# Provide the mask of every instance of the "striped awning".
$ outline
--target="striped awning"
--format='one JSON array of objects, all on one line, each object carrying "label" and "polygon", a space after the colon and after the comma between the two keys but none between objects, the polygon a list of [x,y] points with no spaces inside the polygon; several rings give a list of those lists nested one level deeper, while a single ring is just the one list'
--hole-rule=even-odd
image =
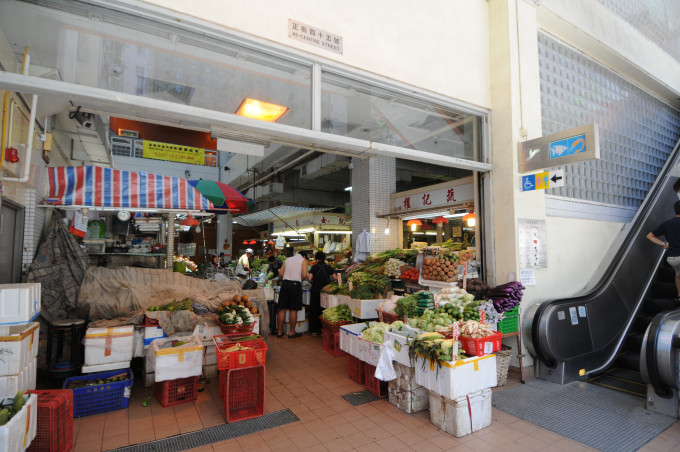
[{"label": "striped awning", "polygon": [[133,210],[137,208],[167,210],[209,210],[214,208],[214,204],[204,197],[184,179],[143,172],[133,172],[95,166],[79,166],[75,167],[48,167],[49,191],[45,201],[54,205],[67,206],[102,207],[120,208]]}]

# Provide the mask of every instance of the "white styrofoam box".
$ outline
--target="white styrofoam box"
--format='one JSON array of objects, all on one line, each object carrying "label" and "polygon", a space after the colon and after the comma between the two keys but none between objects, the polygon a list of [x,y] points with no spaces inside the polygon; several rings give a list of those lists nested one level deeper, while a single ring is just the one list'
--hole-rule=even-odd
[{"label": "white styrofoam box", "polygon": [[339,305],[340,304],[338,295],[333,295],[322,292],[321,295],[320,300],[320,304],[322,308],[327,309],[325,308],[335,307]]},{"label": "white styrofoam box", "polygon": [[144,357],[145,355],[144,327],[136,326],[134,330],[133,349],[133,358],[140,357]]},{"label": "white styrofoam box", "polygon": [[361,335],[361,333],[366,326],[365,323],[358,323],[356,324],[350,324],[341,326],[339,332],[339,345],[340,349],[353,356],[359,359],[361,359],[358,348],[358,339]]},{"label": "white styrofoam box", "polygon": [[[309,329],[309,321],[310,320],[306,319],[304,321],[300,321],[296,322],[295,332],[299,333],[304,333],[308,331]],[[283,325],[283,334],[288,334],[290,329],[290,322],[284,322]]]},{"label": "white styrofoam box", "polygon": [[83,365],[81,371],[83,373],[91,373],[111,371],[112,370],[127,369],[131,367],[131,361],[122,361],[120,362],[114,362],[101,364],[89,365]]},{"label": "white styrofoam box", "polygon": [[256,322],[253,327],[253,333],[255,334],[259,334],[260,332],[261,318],[262,318],[261,314],[255,314],[253,316],[256,321]]},{"label": "white styrofoam box", "polygon": [[144,329],[144,339],[152,339],[164,337],[166,336],[161,326],[151,326],[149,327],[143,327]]},{"label": "white styrofoam box", "polygon": [[[300,322],[305,320],[305,311],[306,310],[302,309],[298,311],[297,312],[297,321]],[[290,311],[286,309],[284,319],[285,323],[290,321]]]},{"label": "white styrofoam box", "polygon": [[153,372],[145,372],[145,381],[144,386],[147,387],[151,386],[155,384],[155,373]]},{"label": "white styrofoam box", "polygon": [[215,348],[215,346],[213,343],[212,347],[212,351],[207,348],[204,349],[203,366],[215,364],[217,363],[217,356]]},{"label": "white styrofoam box", "polygon": [[410,414],[428,409],[430,400],[430,391],[423,387],[415,383],[415,370],[411,367],[397,363],[395,363],[394,367],[397,374],[397,378],[388,382],[388,399],[390,403],[396,406],[406,413]]},{"label": "white styrofoam box", "polygon": [[39,328],[40,324],[37,322],[28,323],[8,326],[6,334],[0,337],[0,358],[0,376],[11,375],[17,375],[22,370],[37,356],[39,344]]},{"label": "white styrofoam box", "polygon": [[[202,342],[198,336],[190,336],[182,337],[174,336],[171,338],[163,338],[155,339],[150,345],[147,354],[147,362],[152,368],[155,373],[156,382],[160,382],[180,378],[186,378],[201,375],[203,360],[203,347]],[[186,344],[174,347],[172,345],[173,340],[180,340],[186,342]]]},{"label": "white styrofoam box", "polygon": [[[38,410],[36,393],[24,396],[26,402],[19,413],[15,414],[10,421],[3,426],[0,426],[0,449],[4,452],[22,452],[27,449],[36,435],[37,429],[37,414]],[[13,396],[8,400],[3,400],[3,404],[13,402]]]},{"label": "white styrofoam box", "polygon": [[134,325],[124,325],[124,326],[97,328],[87,328],[84,344],[85,346],[85,366],[91,366],[116,362],[129,361],[133,358],[134,344]]},{"label": "white styrofoam box", "polygon": [[0,324],[10,324],[30,322],[34,320],[39,314],[41,309],[41,283],[19,283],[17,284],[0,284]]},{"label": "white styrofoam box", "polygon": [[457,437],[461,437],[479,430],[490,425],[492,420],[492,408],[491,404],[492,392],[490,388],[467,395],[464,395],[453,400],[430,391],[430,412],[431,422],[442,430]]},{"label": "white styrofoam box", "polygon": [[376,310],[379,304],[384,301],[380,299],[372,300],[368,300],[350,299],[349,306],[353,316],[360,319],[377,319],[378,315]]},{"label": "white styrofoam box", "polygon": [[452,399],[496,386],[497,382],[495,353],[483,356],[448,362],[443,362],[441,367],[437,370],[429,361],[425,361],[425,366],[423,370],[423,357],[415,360],[416,383],[425,387],[430,390],[447,398]]},{"label": "white styrofoam box", "polygon": [[361,337],[357,337],[357,348],[359,355],[359,359],[373,366],[377,366],[379,359],[381,353],[384,345],[362,339]]},{"label": "white styrofoam box", "polygon": [[33,358],[27,366],[23,368],[20,374],[0,377],[0,397],[12,397],[20,390],[25,393],[36,388],[37,364],[37,358]]},{"label": "white styrofoam box", "polygon": [[218,375],[218,368],[217,364],[211,364],[209,365],[204,365],[203,368],[203,376],[206,378],[216,378]]},{"label": "white styrofoam box", "polygon": [[202,340],[205,346],[207,341],[214,344],[212,337],[216,336],[223,334],[219,325],[214,326],[202,325],[196,325],[192,334],[198,336]]},{"label": "white styrofoam box", "polygon": [[309,290],[303,290],[303,295],[302,304],[305,305],[310,305],[311,301],[311,291]]},{"label": "white styrofoam box", "polygon": [[[394,350],[394,361],[405,366],[411,366],[410,359],[408,353],[408,343],[409,339],[405,336],[398,333],[387,331],[384,335],[384,343],[390,342]],[[415,337],[418,333],[413,330],[409,330],[409,337]]]}]

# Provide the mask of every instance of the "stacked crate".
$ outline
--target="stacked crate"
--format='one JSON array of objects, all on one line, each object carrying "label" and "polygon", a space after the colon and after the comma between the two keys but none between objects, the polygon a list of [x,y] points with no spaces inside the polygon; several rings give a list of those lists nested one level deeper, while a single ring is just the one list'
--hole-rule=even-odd
[{"label": "stacked crate", "polygon": [[267,346],[262,338],[251,340],[241,340],[238,334],[215,336],[215,340],[217,348],[218,368],[220,372],[220,395],[223,399],[227,422],[234,422],[262,416],[264,412],[265,382],[265,369]]},{"label": "stacked crate", "polygon": [[73,390],[38,390],[31,393],[38,395],[37,416],[37,433],[27,452],[66,452],[72,449],[74,441],[74,415]]},{"label": "stacked crate", "polygon": [[134,348],[134,325],[124,325],[115,327],[89,328],[87,329],[84,342],[85,350],[85,361],[82,369],[82,373],[93,373],[128,369],[132,360]]},{"label": "stacked crate", "polygon": [[190,336],[155,339],[149,346],[146,361],[148,368],[153,372],[155,379],[155,395],[162,406],[167,407],[182,403],[194,401],[198,398],[198,378],[202,373],[204,354],[204,348],[201,338],[195,334]]}]

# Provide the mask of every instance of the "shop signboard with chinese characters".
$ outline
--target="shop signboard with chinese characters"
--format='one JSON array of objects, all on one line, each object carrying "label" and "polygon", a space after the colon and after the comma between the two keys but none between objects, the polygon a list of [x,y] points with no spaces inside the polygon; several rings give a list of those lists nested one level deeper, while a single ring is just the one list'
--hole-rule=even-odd
[{"label": "shop signboard with chinese characters", "polygon": [[199,165],[204,165],[205,161],[205,150],[202,148],[198,148],[173,144],[144,140],[143,145],[143,157],[145,158],[162,160],[185,163]]},{"label": "shop signboard with chinese characters", "polygon": [[432,208],[452,208],[463,203],[472,203],[474,198],[474,188],[472,177],[468,177],[454,181],[435,185],[405,192],[396,193],[391,196],[392,202],[392,213],[400,212],[407,213],[410,211],[419,211]]},{"label": "shop signboard with chinese characters", "polygon": [[343,40],[341,36],[333,34],[314,26],[309,25],[293,19],[288,19],[288,34],[290,38],[342,55],[343,53]]},{"label": "shop signboard with chinese characters", "polygon": [[285,222],[281,221],[274,222],[273,227],[274,234],[281,231],[294,229],[299,230],[309,230],[310,228],[319,229],[326,229],[351,230],[351,217],[346,215],[333,213],[314,213],[316,214],[307,215],[294,218],[286,219]]}]

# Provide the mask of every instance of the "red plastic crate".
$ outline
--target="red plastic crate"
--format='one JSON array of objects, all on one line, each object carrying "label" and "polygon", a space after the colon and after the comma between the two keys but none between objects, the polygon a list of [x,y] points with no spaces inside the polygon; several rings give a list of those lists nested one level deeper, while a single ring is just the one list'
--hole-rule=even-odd
[{"label": "red plastic crate", "polygon": [[486,337],[475,339],[469,337],[461,336],[459,338],[463,349],[466,354],[472,356],[480,356],[492,353],[501,349],[501,341],[503,333],[495,332],[495,333]]},{"label": "red plastic crate", "polygon": [[250,325],[246,326],[240,325],[226,325],[222,323],[218,319],[218,323],[223,334],[238,333],[252,333],[254,327],[257,321],[253,321]]},{"label": "red plastic crate", "polygon": [[239,332],[241,333],[230,333],[222,335],[216,336],[214,337],[220,337],[222,342],[231,341],[237,341],[244,337],[257,336],[257,338],[255,339],[251,339],[251,340],[262,339],[264,338],[260,335],[252,333],[253,332],[249,333]]},{"label": "red plastic crate", "polygon": [[151,318],[145,315],[145,324],[141,326],[159,326],[159,321],[160,320]]},{"label": "red plastic crate", "polygon": [[224,404],[226,417],[229,423],[262,416],[264,412],[265,384],[265,366],[256,366],[229,370],[226,377],[225,382],[226,383]]},{"label": "red plastic crate", "polygon": [[346,355],[346,352],[339,348],[339,331],[334,331],[329,329],[323,328],[323,349],[330,353],[334,357],[342,356]]},{"label": "red plastic crate", "polygon": [[379,321],[382,322],[389,324],[393,323],[397,321],[404,321],[403,317],[400,317],[394,314],[390,314],[385,312],[381,310],[376,310],[378,314]]},{"label": "red plastic crate", "polygon": [[364,363],[366,389],[377,396],[382,398],[388,396],[388,382],[380,380],[374,377],[376,367],[371,365],[367,363]]},{"label": "red plastic crate", "polygon": [[344,325],[350,324],[353,322],[349,321],[345,321],[331,322],[321,318],[322,326],[324,330],[328,329],[328,330],[337,332],[338,330],[339,332],[340,327]]},{"label": "red plastic crate", "polygon": [[358,383],[364,384],[365,380],[364,367],[364,363],[359,359],[351,355],[348,355],[348,374],[349,378]]},{"label": "red plastic crate", "polygon": [[222,400],[224,400],[225,394],[226,379],[227,373],[229,371],[222,371],[218,370],[219,376],[219,395]]},{"label": "red plastic crate", "polygon": [[38,395],[37,416],[37,426],[36,435],[28,448],[28,452],[69,452],[73,446],[73,429],[74,425],[73,410],[73,390],[34,390],[29,392]]},{"label": "red plastic crate", "polygon": [[[262,366],[266,363],[267,346],[265,340],[234,341],[229,339],[224,336],[215,336],[217,358],[219,370],[228,370],[238,368],[257,366]],[[248,350],[226,351],[229,348],[237,344],[241,344],[241,346],[251,348]]]},{"label": "red plastic crate", "polygon": [[182,378],[155,383],[155,395],[162,407],[167,407],[196,400],[198,397],[198,376]]}]

